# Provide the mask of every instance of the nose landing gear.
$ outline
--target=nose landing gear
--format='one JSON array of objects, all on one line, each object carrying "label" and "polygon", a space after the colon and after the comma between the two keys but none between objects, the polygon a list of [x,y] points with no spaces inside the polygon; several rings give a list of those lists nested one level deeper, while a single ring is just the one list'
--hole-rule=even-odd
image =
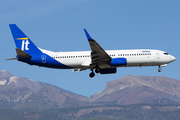
[{"label": "nose landing gear", "polygon": [[160,68],[159,67],[158,72],[161,72],[163,70]]},{"label": "nose landing gear", "polygon": [[161,72],[162,70],[160,66],[159,67],[158,72]]}]

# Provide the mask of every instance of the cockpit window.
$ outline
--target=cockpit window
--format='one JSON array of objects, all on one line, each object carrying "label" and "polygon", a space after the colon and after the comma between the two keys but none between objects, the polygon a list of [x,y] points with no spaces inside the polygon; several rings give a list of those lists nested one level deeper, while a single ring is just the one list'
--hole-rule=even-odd
[{"label": "cockpit window", "polygon": [[168,55],[168,53],[163,53],[166,55]]}]

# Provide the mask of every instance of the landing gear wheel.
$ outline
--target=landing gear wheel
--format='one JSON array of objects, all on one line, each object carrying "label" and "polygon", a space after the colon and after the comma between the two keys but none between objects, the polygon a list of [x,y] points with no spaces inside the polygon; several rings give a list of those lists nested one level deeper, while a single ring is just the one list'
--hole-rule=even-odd
[{"label": "landing gear wheel", "polygon": [[94,70],[96,71],[94,72],[99,73],[100,71],[100,69],[98,68]]},{"label": "landing gear wheel", "polygon": [[92,72],[88,75],[92,78],[96,75],[94,74],[96,73]]},{"label": "landing gear wheel", "polygon": [[163,70],[159,68],[158,71],[159,72],[161,72]]}]

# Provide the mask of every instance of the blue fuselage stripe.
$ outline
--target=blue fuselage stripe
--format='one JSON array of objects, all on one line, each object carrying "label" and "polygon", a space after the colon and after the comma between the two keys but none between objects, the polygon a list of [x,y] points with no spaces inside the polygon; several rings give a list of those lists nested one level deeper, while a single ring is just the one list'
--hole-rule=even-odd
[{"label": "blue fuselage stripe", "polygon": [[25,62],[31,65],[35,65],[45,67],[53,68],[57,68],[62,69],[60,68],[64,69],[68,69],[72,68],[59,62],[53,58],[48,55],[44,53],[41,54],[37,54],[37,55],[35,54],[31,56],[33,57],[29,58],[18,58],[19,61]]}]

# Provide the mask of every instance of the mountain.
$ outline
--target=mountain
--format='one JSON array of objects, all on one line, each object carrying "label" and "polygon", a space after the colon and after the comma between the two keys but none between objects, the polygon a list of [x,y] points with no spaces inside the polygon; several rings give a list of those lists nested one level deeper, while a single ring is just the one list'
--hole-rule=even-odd
[{"label": "mountain", "polygon": [[[33,93],[26,99],[22,105],[18,106],[18,107],[22,108],[31,109],[38,109],[58,108],[73,107],[86,106],[90,105],[87,102],[83,101],[80,100],[75,97],[70,95],[71,94],[63,93],[58,87],[50,85],[47,85],[38,91]],[[78,95],[81,97],[83,96]]]},{"label": "mountain", "polygon": [[15,76],[8,72],[4,70],[0,72],[0,107],[7,107],[19,109],[37,109],[60,108],[75,107],[86,106],[109,105],[124,105],[144,103],[153,104],[180,104],[180,81],[174,79],[161,76],[154,77],[148,76],[137,76],[129,75],[114,81],[107,82],[106,88],[102,91],[96,94],[91,96],[90,98],[80,95],[74,93],[52,85],[45,83],[31,80],[26,78]]},{"label": "mountain", "polygon": [[14,86],[19,88],[22,87],[26,87],[35,92],[36,91],[40,90],[40,89],[48,84],[40,82],[33,81],[33,80],[21,77],[18,77],[13,75],[7,71],[6,70],[2,70],[1,72],[0,70],[0,85],[5,85]]},{"label": "mountain", "polygon": [[137,76],[129,75],[114,81],[107,82],[106,88],[102,91],[88,98],[63,89],[46,83],[31,80],[26,78],[15,76],[8,72],[4,70],[0,72],[0,113],[1,119],[11,119],[15,120],[24,119],[55,119],[53,120],[62,119],[67,120],[92,119],[123,120],[127,119],[130,120],[151,120],[149,119],[158,120],[179,120],[180,104],[180,81],[174,79],[161,76],[154,77],[148,76]]},{"label": "mountain", "polygon": [[86,102],[89,98],[79,95],[76,94],[58,87],[45,83],[34,81],[26,78],[20,77],[15,76],[8,72],[4,70],[0,72],[0,107],[9,107],[25,109],[35,109],[52,108],[69,107],[73,107],[85,105],[89,105],[90,104]]},{"label": "mountain", "polygon": [[146,76],[137,76],[129,75],[127,76],[117,80],[108,82],[105,89],[102,91],[92,96],[91,97],[91,102],[95,102],[94,103],[98,102],[102,102],[115,103],[123,105],[131,104],[144,103],[163,104],[176,103],[180,103],[180,81],[170,78],[160,76],[156,77]]}]

